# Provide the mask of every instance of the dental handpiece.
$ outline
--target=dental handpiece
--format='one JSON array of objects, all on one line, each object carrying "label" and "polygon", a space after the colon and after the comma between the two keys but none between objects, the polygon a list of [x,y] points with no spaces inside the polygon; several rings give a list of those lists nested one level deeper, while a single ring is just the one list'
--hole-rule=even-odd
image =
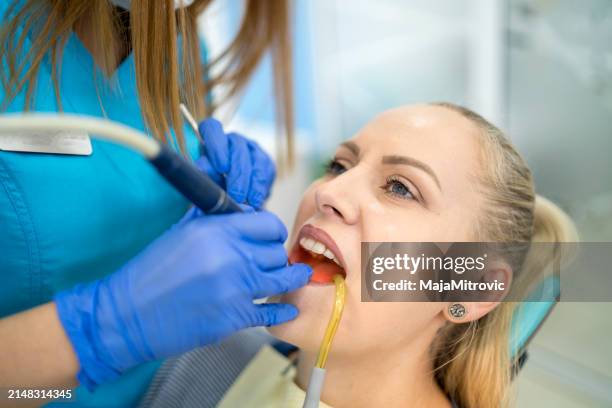
[{"label": "dental handpiece", "polygon": [[0,115],[0,134],[13,134],[23,132],[69,131],[82,131],[100,138],[112,141],[129,147],[142,153],[145,157],[170,184],[188,200],[205,213],[210,214],[220,214],[238,212],[242,212],[241,207],[229,197],[223,189],[204,173],[167,146],[146,135],[140,131],[125,125],[116,122],[89,116],[69,114],[25,113],[13,115]]},{"label": "dental handpiece", "polygon": [[346,295],[346,288],[344,278],[339,274],[333,277],[336,290],[333,310],[325,332],[323,340],[320,347],[318,357],[315,366],[312,371],[305,397],[303,408],[318,408],[325,378],[325,367],[327,359],[333,340],[341,319],[344,307]]}]

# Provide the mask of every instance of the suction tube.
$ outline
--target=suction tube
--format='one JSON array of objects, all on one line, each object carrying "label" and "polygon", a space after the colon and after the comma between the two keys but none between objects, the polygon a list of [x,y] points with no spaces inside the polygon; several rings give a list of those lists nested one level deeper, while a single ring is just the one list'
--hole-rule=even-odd
[{"label": "suction tube", "polygon": [[346,294],[346,289],[344,279],[340,274],[334,276],[333,280],[336,288],[334,305],[331,316],[326,329],[320,348],[317,360],[315,366],[312,371],[304,403],[302,408],[318,408],[325,377],[325,366],[327,359],[333,340],[341,319],[344,307]]},{"label": "suction tube", "polygon": [[194,165],[166,146],[137,130],[119,123],[95,117],[67,114],[24,113],[16,115],[0,115],[0,135],[5,134],[25,132],[66,131],[83,131],[100,138],[112,141],[127,146],[143,154],[164,178],[191,202],[207,214],[219,214],[237,212],[242,212],[241,207],[229,197],[225,191]]}]

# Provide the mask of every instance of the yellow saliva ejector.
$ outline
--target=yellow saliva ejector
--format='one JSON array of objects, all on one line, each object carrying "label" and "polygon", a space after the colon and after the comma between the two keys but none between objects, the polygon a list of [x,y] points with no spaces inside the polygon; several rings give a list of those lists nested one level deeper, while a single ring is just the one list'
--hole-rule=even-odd
[{"label": "yellow saliva ejector", "polygon": [[344,279],[341,274],[336,274],[333,279],[335,286],[335,300],[331,316],[326,329],[325,334],[320,347],[318,357],[315,366],[312,371],[304,403],[302,408],[314,408],[318,407],[326,373],[325,366],[327,359],[333,340],[341,319],[344,307],[346,290]]}]

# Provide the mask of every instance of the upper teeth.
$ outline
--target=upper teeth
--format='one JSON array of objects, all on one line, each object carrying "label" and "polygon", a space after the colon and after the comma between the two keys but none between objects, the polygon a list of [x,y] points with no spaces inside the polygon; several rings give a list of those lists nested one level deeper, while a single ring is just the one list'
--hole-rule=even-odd
[{"label": "upper teeth", "polygon": [[299,242],[302,247],[307,250],[316,254],[321,254],[329,259],[333,260],[336,264],[340,265],[339,261],[331,250],[327,248],[324,244],[311,238],[302,237]]}]

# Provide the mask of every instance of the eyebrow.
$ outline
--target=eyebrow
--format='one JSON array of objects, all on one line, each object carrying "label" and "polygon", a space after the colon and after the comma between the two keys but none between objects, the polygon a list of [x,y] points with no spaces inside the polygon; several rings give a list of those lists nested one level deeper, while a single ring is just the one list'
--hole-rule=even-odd
[{"label": "eyebrow", "polygon": [[410,157],[404,156],[392,155],[390,156],[383,156],[382,161],[383,164],[401,164],[416,167],[422,170],[431,176],[437,185],[441,191],[441,186],[439,180],[436,175],[434,171],[426,164],[416,159]]},{"label": "eyebrow", "polygon": [[341,145],[351,151],[354,155],[358,157],[360,152],[360,150],[359,146],[355,143],[351,141],[349,141],[341,143]]}]

